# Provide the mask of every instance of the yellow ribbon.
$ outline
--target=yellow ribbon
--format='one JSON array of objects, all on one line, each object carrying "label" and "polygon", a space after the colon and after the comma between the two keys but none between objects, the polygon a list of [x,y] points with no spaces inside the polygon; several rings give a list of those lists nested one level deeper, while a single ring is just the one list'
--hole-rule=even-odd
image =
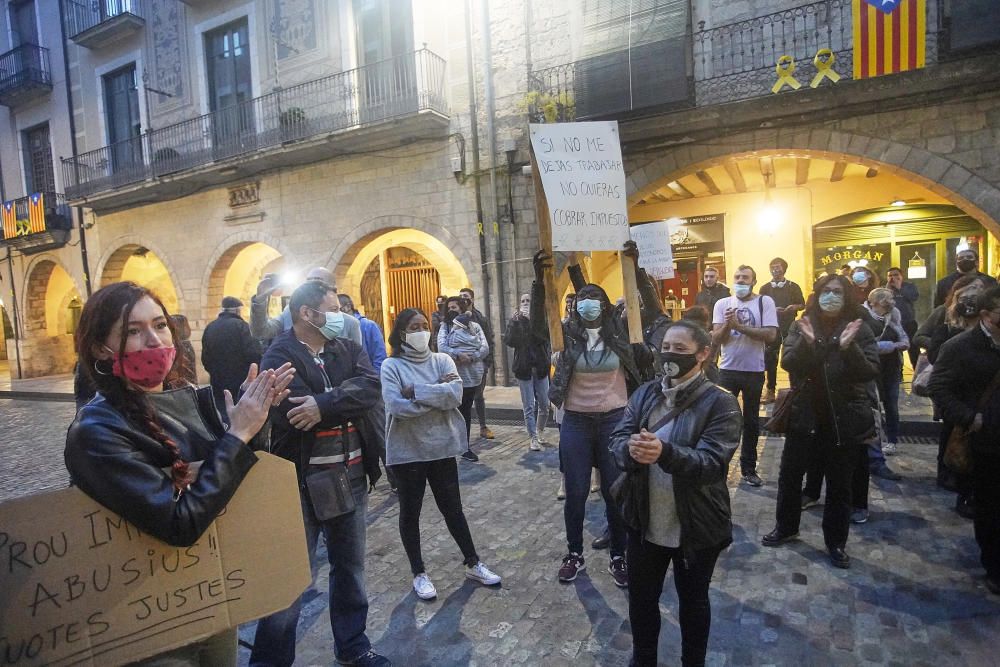
[{"label": "yellow ribbon", "polygon": [[783,55],[778,60],[776,66],[776,74],[779,78],[772,88],[772,93],[777,93],[786,85],[795,90],[801,89],[801,84],[793,77],[796,67],[794,59],[788,55]]},{"label": "yellow ribbon", "polygon": [[810,83],[810,87],[817,88],[824,78],[829,78],[834,84],[842,78],[832,67],[837,60],[834,54],[829,48],[825,48],[818,51],[815,56],[813,62],[817,70],[816,74]]},{"label": "yellow ribbon", "polygon": [[16,232],[17,236],[25,236],[31,233],[30,227],[29,220],[25,219],[18,219],[16,222]]},{"label": "yellow ribbon", "polygon": [[484,235],[484,230],[483,223],[478,221],[477,226],[478,233],[480,236]]},{"label": "yellow ribbon", "polygon": [[498,222],[494,221],[493,225],[493,229],[494,235],[499,235],[499,229]]}]

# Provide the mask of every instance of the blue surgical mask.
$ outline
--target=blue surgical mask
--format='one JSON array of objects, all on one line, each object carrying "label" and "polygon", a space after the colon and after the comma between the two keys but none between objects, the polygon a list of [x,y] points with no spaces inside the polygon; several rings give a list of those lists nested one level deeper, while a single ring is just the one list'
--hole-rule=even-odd
[{"label": "blue surgical mask", "polygon": [[856,285],[861,285],[865,283],[868,278],[867,273],[862,271],[858,271],[852,274],[852,279]]},{"label": "blue surgical mask", "polygon": [[820,293],[818,301],[822,311],[829,313],[835,313],[841,311],[844,305],[844,295],[828,292]]},{"label": "blue surgical mask", "polygon": [[739,298],[744,298],[750,295],[753,286],[741,284],[735,284],[733,288],[735,295]]},{"label": "blue surgical mask", "polygon": [[326,320],[324,326],[317,326],[313,324],[327,340],[332,340],[342,334],[344,329],[344,314],[341,312],[328,312],[324,314]]},{"label": "blue surgical mask", "polygon": [[602,302],[598,299],[584,299],[577,301],[576,308],[578,313],[584,321],[593,322],[600,318],[602,310]]}]

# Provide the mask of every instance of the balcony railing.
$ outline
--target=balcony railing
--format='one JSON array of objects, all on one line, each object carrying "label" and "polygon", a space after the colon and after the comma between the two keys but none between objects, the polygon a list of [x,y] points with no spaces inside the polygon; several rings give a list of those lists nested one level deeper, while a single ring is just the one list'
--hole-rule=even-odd
[{"label": "balcony railing", "polygon": [[422,49],[413,53],[296,85],[177,124],[146,132],[134,138],[63,160],[64,183],[68,183],[67,197],[72,200],[153,178],[226,161],[277,146],[370,125],[426,111],[446,114],[445,93],[445,61],[432,52]]},{"label": "balcony railing", "polygon": [[[687,55],[680,56],[674,44],[674,60],[690,61],[690,76],[686,79],[675,70],[667,73],[662,82],[674,88],[665,101],[682,106],[687,95],[691,106],[705,106],[770,95],[772,87],[777,80],[776,65],[781,56],[790,56],[796,62],[795,79],[808,85],[818,70],[813,60],[820,49],[830,49],[835,60],[833,67],[843,80],[853,77],[852,0],[822,0],[794,8],[722,26],[705,28],[703,24],[688,36]],[[582,92],[587,88],[601,90],[601,82],[591,74],[588,81],[581,80],[581,68],[593,69],[585,60],[531,73],[526,109],[534,123],[614,116],[625,111],[649,110],[664,103],[636,93],[639,86],[649,86],[643,77],[631,77],[632,95],[627,110],[615,103],[604,103],[584,108]],[[930,65],[937,62],[942,27],[943,5],[935,0],[928,0],[927,7],[926,62]],[[610,89],[621,88],[622,73],[607,69],[603,84]],[[1000,25],[1000,20],[988,14],[983,20]],[[986,30],[996,43],[998,32]],[[632,61],[638,55],[633,48]]]},{"label": "balcony railing", "polygon": [[145,0],[62,0],[64,8],[67,35],[76,43],[89,48],[96,48],[109,43],[122,35],[135,31],[144,25],[145,10]]},{"label": "balcony railing", "polygon": [[51,91],[52,84],[48,49],[32,44],[24,44],[0,55],[0,104],[10,107]]},{"label": "balcony railing", "polygon": [[63,195],[55,192],[41,192],[3,203],[0,207],[2,214],[2,227],[0,227],[0,244],[18,248],[27,254],[63,245],[68,239],[72,223],[70,209]]},{"label": "balcony railing", "polygon": [[823,0],[818,2],[720,27],[697,31],[693,36],[693,53],[696,99],[699,106],[755,97],[769,92],[777,77],[775,70],[778,60],[787,54],[795,60],[797,79],[810,81],[818,70],[812,62],[819,49],[831,49],[835,58],[835,70],[845,79],[851,78],[853,70],[852,45],[852,17],[851,0]]}]

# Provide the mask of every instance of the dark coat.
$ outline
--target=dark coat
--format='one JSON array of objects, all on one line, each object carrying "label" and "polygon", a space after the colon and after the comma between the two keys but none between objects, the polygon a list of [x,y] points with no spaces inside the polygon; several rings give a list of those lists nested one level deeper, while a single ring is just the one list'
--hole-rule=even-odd
[{"label": "dark coat", "polygon": [[[381,475],[379,459],[384,457],[385,416],[379,380],[363,347],[348,339],[336,338],[326,342],[323,352],[324,371],[318,367],[308,349],[296,336],[294,329],[289,329],[276,336],[261,360],[261,369],[275,369],[290,361],[297,372],[289,388],[291,397],[314,396],[321,414],[321,422],[311,431],[301,431],[288,422],[287,413],[297,405],[287,399],[271,410],[272,430],[271,452],[295,463],[301,477],[304,448],[312,449],[316,430],[341,426],[350,421],[356,425],[361,436],[363,464],[372,487]],[[324,370],[333,388],[330,392],[325,391]]]},{"label": "dark coat", "polygon": [[539,291],[534,283],[532,289],[532,303],[528,317],[509,320],[507,328],[503,335],[503,342],[513,349],[512,372],[518,380],[526,380],[546,378],[549,374],[551,359],[551,349],[544,306],[544,290]]},{"label": "dark coat", "polygon": [[941,348],[934,365],[929,387],[932,400],[946,422],[964,427],[971,425],[977,413],[983,413],[983,426],[971,439],[973,453],[1000,456],[1000,390],[994,391],[985,408],[980,410],[978,403],[1000,369],[1000,353],[990,337],[978,325],[946,341]]},{"label": "dark coat", "polygon": [[857,444],[870,437],[875,425],[868,385],[877,378],[880,372],[878,348],[871,330],[862,324],[851,344],[844,351],[840,347],[840,336],[848,322],[839,322],[827,338],[823,338],[818,324],[814,324],[816,339],[814,344],[809,344],[800,332],[800,321],[795,321],[783,345],[782,366],[789,373],[791,386],[799,389],[792,402],[788,431],[788,436],[806,437],[817,429],[816,407],[823,400],[827,401],[826,407],[833,418],[833,426],[838,444]]},{"label": "dark coat", "polygon": [[225,507],[257,459],[250,447],[226,431],[208,388],[196,389],[190,386],[149,396],[159,416],[163,430],[179,447],[182,458],[188,462],[203,461],[195,482],[175,502],[172,479],[161,470],[173,463],[172,455],[166,447],[130,422],[100,394],[81,408],[68,431],[64,457],[71,481],[89,496],[146,532],[171,545],[188,546],[194,544]]},{"label": "dark coat", "polygon": [[716,283],[712,288],[707,288],[703,287],[696,297],[696,305],[700,305],[707,308],[711,318],[716,302],[723,298],[731,296],[730,288],[720,283]]},{"label": "dark coat", "polygon": [[203,332],[201,360],[204,367],[209,374],[213,393],[220,408],[224,405],[223,400],[223,390],[228,389],[235,400],[251,364],[260,362],[261,356],[258,345],[251,335],[249,324],[235,313],[221,312],[217,319],[209,323]]},{"label": "dark coat", "polygon": [[[743,419],[736,397],[723,389],[713,385],[694,401],[692,405],[676,417],[669,443],[664,443],[663,451],[657,463],[662,470],[673,475],[675,501],[681,528],[680,546],[686,557],[693,557],[695,551],[711,547],[722,548],[732,542],[730,498],[726,482],[728,466],[739,444]],[[628,451],[628,442],[631,435],[649,427],[653,410],[663,402],[662,381],[656,380],[642,385],[631,397],[621,421],[611,436],[610,448],[620,470],[648,475],[648,466],[634,462]],[[624,517],[627,524],[638,527],[643,535],[648,523],[648,505],[640,517]],[[709,380],[705,379],[686,388],[676,397],[678,404]]]},{"label": "dark coat", "polygon": [[[956,271],[938,281],[935,290],[935,295],[933,305],[936,307],[944,304],[947,298],[949,292],[954,283],[964,275]],[[977,271],[976,276],[981,279],[986,289],[997,285],[997,281],[992,277],[984,273]]]}]

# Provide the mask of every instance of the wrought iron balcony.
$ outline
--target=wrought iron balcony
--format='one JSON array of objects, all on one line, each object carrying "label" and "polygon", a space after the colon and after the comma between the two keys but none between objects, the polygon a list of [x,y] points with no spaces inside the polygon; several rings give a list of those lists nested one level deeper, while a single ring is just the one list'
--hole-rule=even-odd
[{"label": "wrought iron balcony", "polygon": [[76,43],[87,48],[95,49],[104,47],[142,28],[145,23],[144,5],[146,0],[62,0],[63,4],[67,35]]},{"label": "wrought iron balcony", "polygon": [[48,49],[32,44],[24,44],[0,55],[0,105],[12,108],[38,98],[51,92],[52,83]]},{"label": "wrought iron balcony", "polygon": [[40,192],[0,204],[0,218],[2,222],[0,245],[16,248],[25,254],[32,254],[65,245],[69,238],[72,225],[70,208],[62,194],[51,192]]},{"label": "wrought iron balcony", "polygon": [[[76,204],[86,198],[118,197],[115,206],[129,203],[113,191],[148,181],[169,183],[186,178],[209,184],[234,180],[235,165],[250,160],[264,160],[268,166],[282,166],[341,153],[372,146],[372,142],[390,145],[428,136],[446,136],[448,127],[445,93],[445,61],[425,48],[413,53],[296,85],[173,125],[145,132],[136,137],[61,161],[69,199]],[[164,189],[164,199],[171,194]]]},{"label": "wrought iron balcony", "polygon": [[[707,27],[703,23],[686,37],[687,43],[681,51],[676,40],[673,45],[639,47],[672,53],[674,61],[687,63],[689,76],[681,76],[679,70],[656,69],[661,58],[646,58],[653,70],[635,65],[645,57],[634,47],[631,52],[631,77],[623,76],[623,70],[612,63],[601,69],[591,59],[531,72],[525,108],[533,122],[551,122],[578,119],[619,117],[635,112],[646,114],[691,106],[698,107],[768,96],[778,78],[776,70],[779,59],[786,55],[796,63],[794,75],[806,90],[819,69],[816,63],[817,52],[828,48],[833,57],[832,69],[843,81],[854,78],[852,0],[823,0],[721,26]],[[926,65],[930,67],[951,58],[975,55],[974,49],[1000,49],[1000,13],[980,9],[991,0],[973,0],[979,13],[961,3],[952,3],[950,9],[940,2],[929,2],[926,23]],[[824,66],[831,61],[825,57],[820,64]]]}]

